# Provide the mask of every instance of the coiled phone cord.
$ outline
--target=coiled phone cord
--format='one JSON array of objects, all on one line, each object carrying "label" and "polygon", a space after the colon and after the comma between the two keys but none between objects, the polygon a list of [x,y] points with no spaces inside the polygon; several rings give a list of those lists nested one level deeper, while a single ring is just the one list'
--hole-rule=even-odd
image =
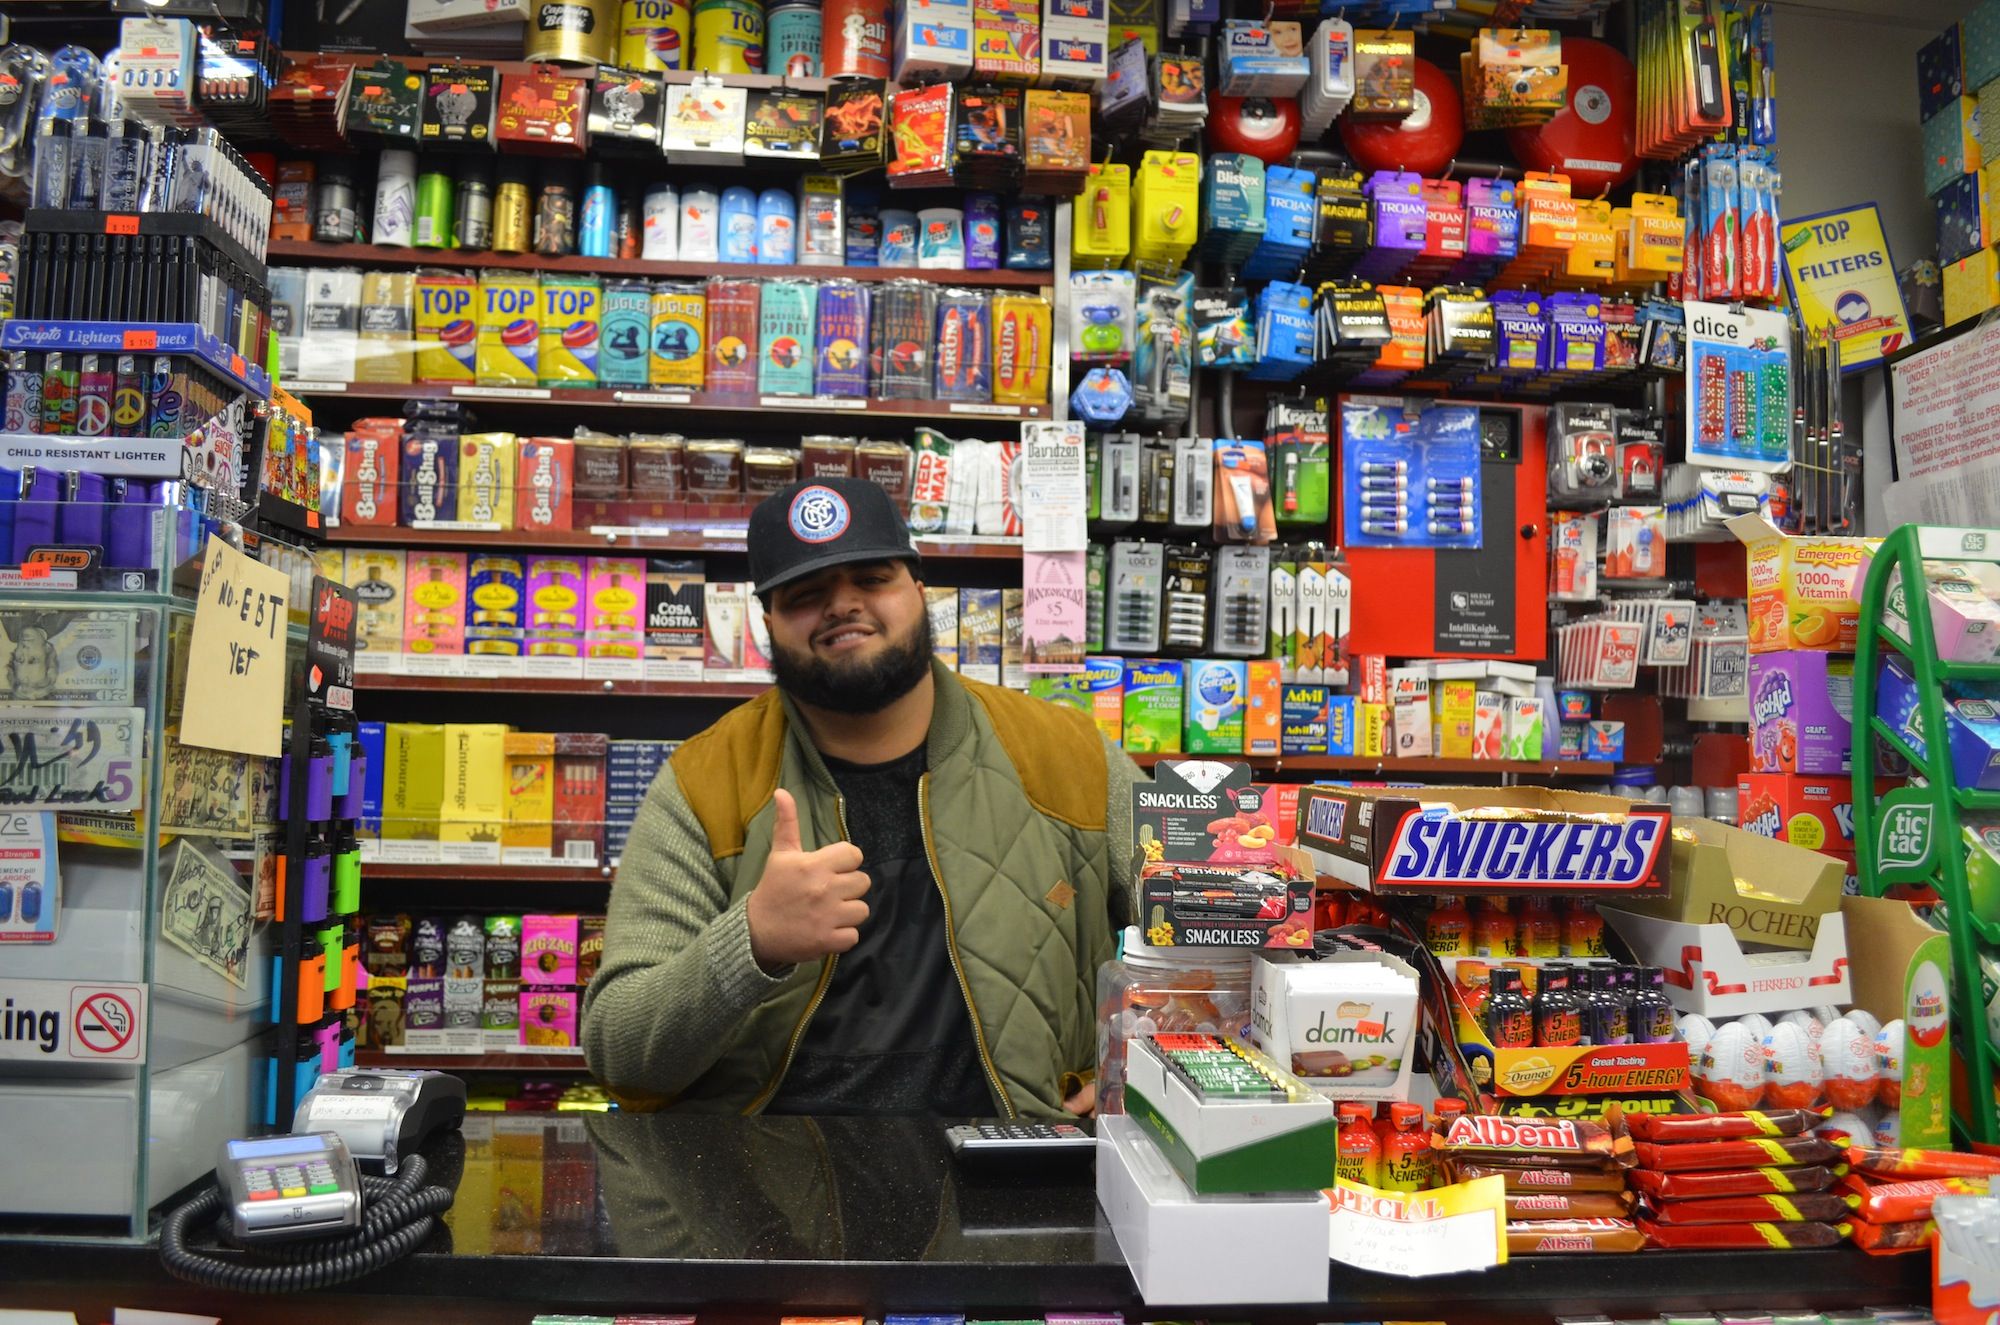
[{"label": "coiled phone cord", "polygon": [[175,1277],[204,1286],[251,1293],[282,1293],[317,1289],[351,1281],[411,1254],[430,1238],[436,1227],[436,1216],[450,1207],[454,1196],[446,1187],[425,1185],[429,1167],[420,1155],[406,1158],[396,1179],[366,1175],[361,1176],[364,1200],[362,1227],[355,1232],[332,1240],[306,1240],[262,1246],[232,1257],[188,1247],[188,1238],[218,1220],[226,1211],[221,1189],[213,1186],[168,1214],[160,1231],[160,1254],[165,1269]]}]

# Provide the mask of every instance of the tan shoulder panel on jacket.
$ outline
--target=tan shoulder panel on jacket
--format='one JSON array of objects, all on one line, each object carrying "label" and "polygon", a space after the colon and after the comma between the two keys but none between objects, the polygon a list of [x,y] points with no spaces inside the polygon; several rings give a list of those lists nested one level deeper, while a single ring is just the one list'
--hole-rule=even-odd
[{"label": "tan shoulder panel on jacket", "polygon": [[726,859],[742,852],[747,823],[771,798],[779,781],[787,722],[777,691],[772,689],[733,710],[714,725],[686,741],[673,754],[670,761],[679,789],[702,826],[714,860]]},{"label": "tan shoulder panel on jacket", "polygon": [[1106,828],[1106,761],[1103,745],[1094,723],[1078,711],[998,686],[959,678],[966,691],[982,705],[1031,803],[1041,812],[1084,831],[1101,832]]}]

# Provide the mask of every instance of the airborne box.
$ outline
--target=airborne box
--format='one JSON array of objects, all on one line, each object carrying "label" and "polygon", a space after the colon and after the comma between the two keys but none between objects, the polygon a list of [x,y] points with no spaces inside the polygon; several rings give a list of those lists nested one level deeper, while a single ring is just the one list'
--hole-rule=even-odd
[{"label": "airborne box", "polygon": [[1526,888],[1596,894],[1654,893],[1664,888],[1670,815],[1660,804],[1544,788],[1426,788],[1421,792],[1310,786],[1301,791],[1298,841],[1319,872],[1371,891],[1408,894],[1481,893]]}]

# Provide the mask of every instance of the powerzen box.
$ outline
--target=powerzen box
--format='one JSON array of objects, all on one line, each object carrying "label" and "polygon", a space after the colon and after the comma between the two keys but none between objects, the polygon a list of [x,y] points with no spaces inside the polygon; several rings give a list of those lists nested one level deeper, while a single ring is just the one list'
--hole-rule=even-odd
[{"label": "powerzen box", "polygon": [[1671,815],[1659,804],[1543,788],[1428,788],[1417,792],[1310,786],[1301,792],[1298,841],[1316,870],[1363,889],[1395,894],[1482,893],[1526,888],[1589,894],[1652,893],[1664,888]]},{"label": "powerzen box", "polygon": [[1134,863],[1141,873],[1142,929],[1149,943],[1160,946],[1233,946],[1305,949],[1311,946],[1314,879],[1310,865],[1298,851],[1275,844],[1276,828],[1261,812],[1269,789],[1253,786],[1247,764],[1181,759],[1157,764],[1152,781],[1137,782],[1133,790]]}]

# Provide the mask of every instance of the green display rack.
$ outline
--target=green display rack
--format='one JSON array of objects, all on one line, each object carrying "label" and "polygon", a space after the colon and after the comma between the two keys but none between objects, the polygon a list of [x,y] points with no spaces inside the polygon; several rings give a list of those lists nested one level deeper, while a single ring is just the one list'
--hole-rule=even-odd
[{"label": "green display rack", "polygon": [[[1935,889],[1948,909],[1953,972],[1951,1022],[1959,1055],[1967,1072],[1966,1113],[1953,1106],[1954,1123],[1963,1140],[2000,1146],[1993,1088],[1997,1056],[1988,1034],[1979,960],[1982,944],[2000,951],[2000,924],[1977,917],[1970,907],[1961,826],[1965,811],[2000,810],[2000,792],[1956,786],[1945,739],[1944,686],[1969,682],[2000,682],[2000,664],[1967,664],[1940,660],[1926,598],[1925,561],[2000,562],[2000,531],[1904,525],[1883,541],[1867,571],[1862,596],[1853,683],[1853,811],[1860,884],[1866,896],[1881,896],[1890,886],[1923,883]],[[1884,646],[1905,657],[1916,680],[1918,728],[1924,742],[1924,754],[1878,711],[1878,677]],[[1905,758],[1920,781],[1881,796],[1875,786],[1877,741]],[[1887,615],[1893,605],[1908,624],[1908,640],[1891,631]]]}]

